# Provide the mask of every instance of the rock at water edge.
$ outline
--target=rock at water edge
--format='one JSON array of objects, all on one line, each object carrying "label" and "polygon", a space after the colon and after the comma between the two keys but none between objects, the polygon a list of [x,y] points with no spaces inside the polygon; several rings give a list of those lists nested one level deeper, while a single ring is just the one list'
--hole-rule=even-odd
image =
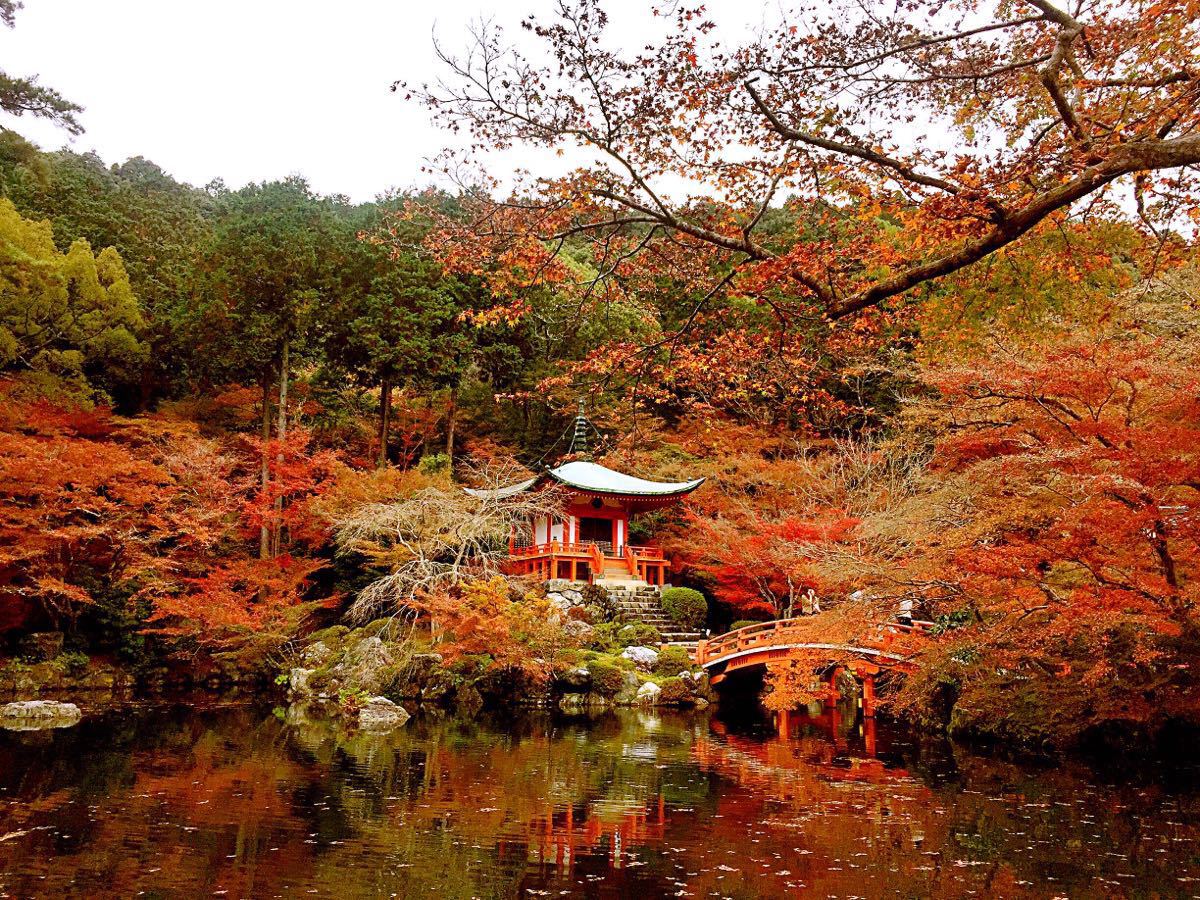
[{"label": "rock at water edge", "polygon": [[410,717],[409,713],[402,707],[382,696],[371,697],[359,711],[359,726],[365,729],[376,730],[385,730],[401,726],[407,722]]},{"label": "rock at water edge", "polygon": [[0,707],[0,726],[10,730],[25,730],[69,727],[78,723],[82,717],[79,707],[72,703],[39,700],[8,703]]},{"label": "rock at water edge", "polygon": [[653,705],[657,702],[658,697],[661,692],[661,688],[656,684],[652,682],[645,682],[638,691],[637,696],[637,700],[638,704]]}]

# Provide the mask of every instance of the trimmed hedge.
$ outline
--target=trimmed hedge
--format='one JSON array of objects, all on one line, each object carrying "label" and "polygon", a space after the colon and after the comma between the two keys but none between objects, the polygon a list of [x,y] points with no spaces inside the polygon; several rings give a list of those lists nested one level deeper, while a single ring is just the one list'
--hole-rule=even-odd
[{"label": "trimmed hedge", "polygon": [[695,701],[690,687],[677,677],[671,677],[663,680],[660,685],[660,692],[656,702],[665,705],[690,705]]},{"label": "trimmed hedge", "polygon": [[687,587],[676,587],[663,590],[661,598],[661,604],[664,611],[678,627],[693,631],[700,629],[706,623],[708,612],[707,600],[701,592]]},{"label": "trimmed hedge", "polygon": [[587,668],[591,676],[592,682],[592,690],[602,695],[610,697],[615,695],[621,691],[624,685],[624,672],[617,665],[597,660],[587,664]]},{"label": "trimmed hedge", "polygon": [[627,625],[621,628],[617,636],[618,643],[621,647],[640,646],[657,647],[661,642],[661,636],[658,629],[650,625],[640,622]]},{"label": "trimmed hedge", "polygon": [[691,655],[684,647],[676,646],[664,646],[659,651],[659,656],[653,670],[655,674],[662,676],[678,676],[681,671],[690,671],[692,667]]}]

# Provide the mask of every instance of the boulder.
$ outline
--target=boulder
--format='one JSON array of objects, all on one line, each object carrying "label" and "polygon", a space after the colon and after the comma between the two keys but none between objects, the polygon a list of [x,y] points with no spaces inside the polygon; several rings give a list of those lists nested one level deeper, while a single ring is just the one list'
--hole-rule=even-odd
[{"label": "boulder", "polygon": [[577,619],[569,619],[563,624],[563,628],[566,633],[584,642],[590,639],[594,633],[594,627],[587,622]]},{"label": "boulder", "polygon": [[0,726],[10,730],[30,730],[46,728],[59,728],[73,726],[80,721],[82,714],[78,706],[72,703],[40,700],[8,703],[0,707]]},{"label": "boulder", "polygon": [[310,668],[318,668],[325,664],[330,658],[333,652],[329,646],[323,641],[317,641],[305,649],[303,653],[303,660],[306,666]]},{"label": "boulder", "polygon": [[62,631],[33,632],[26,635],[20,640],[18,649],[21,656],[34,661],[49,661],[60,655],[63,649],[64,635]]},{"label": "boulder", "polygon": [[359,709],[359,727],[370,730],[387,730],[401,726],[407,722],[410,716],[404,708],[381,696],[370,697],[366,704]]},{"label": "boulder", "polygon": [[585,667],[574,667],[563,672],[559,678],[560,683],[572,693],[585,693],[591,686],[592,680],[590,671]]},{"label": "boulder", "polygon": [[623,685],[615,697],[613,702],[619,706],[634,706],[637,702],[638,692],[642,684],[641,680],[635,672],[629,671],[623,672]]},{"label": "boulder", "polygon": [[661,689],[658,685],[652,682],[647,682],[642,684],[637,693],[637,703],[645,705],[653,705],[657,702]]},{"label": "boulder", "polygon": [[339,673],[341,682],[357,690],[373,695],[378,695],[383,686],[382,682],[387,674],[386,670],[393,662],[389,648],[380,638],[372,636],[359,641],[348,651],[343,672]]},{"label": "boulder", "polygon": [[547,601],[557,609],[561,613],[565,613],[571,608],[572,604],[570,600],[560,592],[554,591],[547,594]]},{"label": "boulder", "polygon": [[652,670],[658,660],[659,655],[657,651],[649,647],[641,646],[629,646],[621,653],[622,657],[630,660],[640,669],[647,671]]},{"label": "boulder", "polygon": [[316,669],[292,668],[289,674],[289,687],[290,691],[297,695],[306,696],[313,694],[313,689],[310,684],[310,680]]}]

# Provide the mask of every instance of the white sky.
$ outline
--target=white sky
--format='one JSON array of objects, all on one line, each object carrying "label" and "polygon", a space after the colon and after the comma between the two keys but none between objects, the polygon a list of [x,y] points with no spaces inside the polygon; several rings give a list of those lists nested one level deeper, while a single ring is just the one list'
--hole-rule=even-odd
[{"label": "white sky", "polygon": [[[466,46],[465,26],[483,16],[495,19],[513,39],[521,39],[520,19],[529,13],[548,14],[553,0],[294,0],[213,0],[203,3],[162,0],[28,0],[13,30],[0,29],[0,60],[11,75],[39,74],[42,81],[84,107],[85,135],[70,142],[65,132],[27,118],[4,122],[48,150],[68,144],[79,153],[94,150],[110,163],[141,154],[178,178],[200,186],[219,176],[232,186],[299,173],[307,177],[318,191],[365,200],[390,187],[421,186],[430,181],[418,168],[452,140],[430,124],[425,109],[388,90],[397,78],[417,83],[435,78],[439,71],[432,48],[433,28],[447,50]],[[645,43],[654,24],[648,13],[651,0],[608,0],[615,39],[632,50]],[[736,40],[765,18],[762,0],[708,0],[708,8],[726,40]],[[510,165],[531,166],[529,157],[509,160]]]}]

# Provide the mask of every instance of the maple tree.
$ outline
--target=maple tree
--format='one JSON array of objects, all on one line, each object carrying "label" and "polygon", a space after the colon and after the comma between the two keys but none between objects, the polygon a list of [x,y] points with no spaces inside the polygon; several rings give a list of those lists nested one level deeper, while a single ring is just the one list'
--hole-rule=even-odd
[{"label": "maple tree", "polygon": [[[448,74],[434,86],[397,85],[427,105],[440,123],[467,136],[469,153],[520,146],[582,149],[585,162],[564,177],[519,180],[508,198],[453,155],[443,167],[464,184],[463,217],[445,220],[431,242],[449,267],[506,273],[504,315],[521,315],[528,286],[573,284],[590,296],[626,295],[669,271],[691,286],[692,309],[675,324],[680,332],[732,290],[767,307],[785,323],[805,316],[835,320],[856,315],[965,268],[1032,233],[1050,231],[1079,216],[1092,221],[1128,218],[1115,185],[1128,184],[1142,229],[1176,245],[1171,232],[1195,213],[1193,165],[1199,161],[1196,8],[1192,0],[1093,2],[1072,11],[1049,0],[944,4],[917,2],[882,11],[851,3],[790,8],[755,41],[739,46],[724,45],[703,8],[672,6],[661,11],[667,25],[641,51],[623,52],[607,39],[608,16],[601,0],[560,0],[553,19],[522,22],[541,47],[529,54],[491,24],[479,27],[461,56],[438,48]],[[789,191],[805,209],[797,240],[780,242],[768,229],[776,205]],[[594,269],[581,279],[564,261],[564,250],[575,242],[590,248]]]}]

